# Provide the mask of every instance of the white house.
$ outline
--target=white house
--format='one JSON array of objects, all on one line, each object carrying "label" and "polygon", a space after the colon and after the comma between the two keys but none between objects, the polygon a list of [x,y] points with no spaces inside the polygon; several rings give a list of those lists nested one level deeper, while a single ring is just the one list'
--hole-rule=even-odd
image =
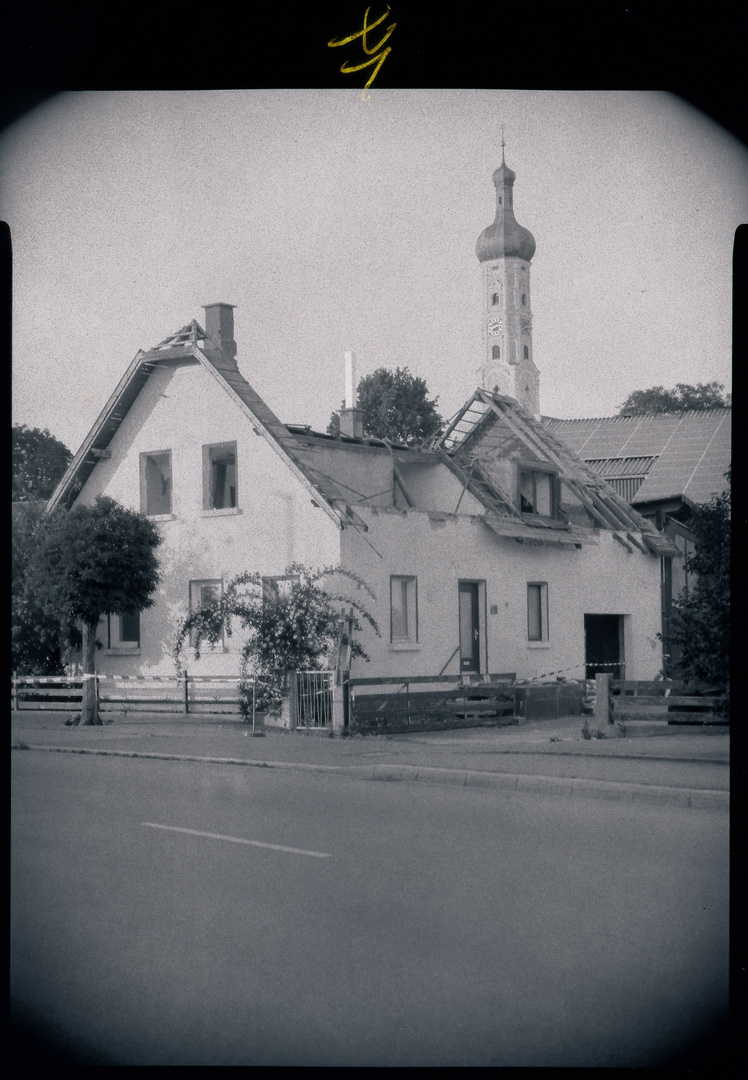
[{"label": "white house", "polygon": [[[539,421],[539,375],[533,355],[529,273],[536,240],[513,216],[514,172],[503,163],[495,172],[496,216],[476,242],[484,290],[482,383],[438,440],[415,450],[364,436],[349,370],[338,438],[282,423],[238,371],[232,305],[207,305],[204,330],[195,320],[151,350],[137,354],[55,491],[49,506],[91,502],[102,493],[157,520],[164,541],[160,550],[162,578],[155,606],[136,618],[112,616],[99,632],[107,647],[98,666],[106,674],[171,674],[173,640],[180,617],[243,570],[277,579],[294,562],[314,567],[340,566],[364,578],[377,598],[368,606],[384,634],[366,633],[367,676],[516,672],[519,679],[561,674],[578,679],[597,670],[649,680],[662,669],[660,558],[678,554],[673,544]],[[240,644],[233,636],[221,647],[187,659],[191,674],[237,674]]]},{"label": "white house", "polygon": [[[268,578],[282,577],[289,563],[348,568],[364,579],[377,597],[367,605],[383,632],[381,639],[368,632],[363,643],[372,660],[358,671],[374,676],[513,671],[522,679],[559,672],[578,678],[598,667],[633,678],[653,678],[661,668],[659,559],[670,543],[512,398],[480,388],[436,442],[416,450],[355,434],[326,435],[281,423],[240,373],[234,355],[232,306],[219,303],[206,307],[206,330],[194,321],[149,351],[137,354],[61,481],[49,505],[89,503],[103,493],[159,522],[162,578],[154,606],[136,618],[113,616],[100,629],[99,671],[109,674],[171,674],[173,637],[180,616],[241,571],[253,570]],[[235,636],[186,664],[193,674],[237,674],[240,643]],[[353,430],[359,419],[355,408],[342,412],[341,430]]]}]

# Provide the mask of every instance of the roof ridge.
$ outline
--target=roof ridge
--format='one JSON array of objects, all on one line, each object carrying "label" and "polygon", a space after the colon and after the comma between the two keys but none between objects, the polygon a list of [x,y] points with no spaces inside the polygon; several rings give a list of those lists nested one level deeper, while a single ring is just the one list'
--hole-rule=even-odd
[{"label": "roof ridge", "polygon": [[627,421],[660,418],[666,416],[678,416],[693,415],[697,416],[712,415],[720,415],[732,412],[732,405],[718,407],[711,407],[702,409],[665,410],[657,412],[630,413],[621,415],[565,418],[545,416],[540,419],[544,427],[551,424],[574,424],[591,423],[605,421]]}]

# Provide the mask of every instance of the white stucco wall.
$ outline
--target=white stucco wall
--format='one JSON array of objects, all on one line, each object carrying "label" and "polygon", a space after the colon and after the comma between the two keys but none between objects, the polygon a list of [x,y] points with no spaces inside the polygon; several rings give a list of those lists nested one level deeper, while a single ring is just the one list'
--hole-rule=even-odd
[{"label": "white stucco wall", "polygon": [[[229,579],[246,569],[268,575],[282,574],[290,562],[317,567],[339,563],[340,530],[321,508],[312,505],[312,496],[263,437],[254,433],[251,423],[208,371],[196,363],[157,368],[154,372],[110,444],[111,459],[98,462],[78,499],[90,504],[101,492],[134,509],[140,510],[140,453],[170,450],[172,465],[172,516],[167,520],[157,519],[163,542],[158,551],[162,577],[154,607],[141,614],[141,646],[138,653],[99,653],[96,666],[104,674],[174,674],[171,650],[178,618],[187,611],[190,580]],[[238,504],[237,510],[203,511],[203,445],[236,441]],[[184,659],[192,674],[237,674],[239,637],[227,638],[225,650],[206,651],[198,663],[189,649]]]},{"label": "white stucco wall", "polygon": [[[481,671],[516,673],[521,680],[561,671],[574,679],[584,674],[584,613],[624,615],[626,675],[631,678],[653,678],[661,666],[659,560],[636,551],[631,555],[604,529],[594,533],[595,543],[578,549],[531,546],[495,536],[477,516],[462,512],[456,517],[419,511],[355,506],[369,528],[366,534],[351,526],[341,532],[321,507],[313,505],[312,494],[208,372],[198,363],[159,367],[153,374],[112,441],[110,459],[98,462],[79,499],[89,504],[101,492],[134,509],[140,509],[140,454],[171,450],[172,469],[172,515],[157,522],[164,542],[159,550],[162,576],[154,607],[141,615],[141,646],[137,652],[99,652],[98,667],[105,674],[174,674],[172,647],[178,620],[187,612],[190,580],[227,580],[248,569],[267,575],[282,574],[291,561],[315,567],[343,564],[364,578],[377,596],[374,602],[358,593],[380,625],[382,638],[366,633],[363,641],[373,661],[357,662],[353,672],[360,675],[420,675],[458,672],[458,581],[485,581],[481,604]],[[238,504],[237,510],[203,511],[203,445],[236,441]],[[390,644],[390,575],[414,575],[418,581],[418,645],[414,648]],[[548,582],[549,641],[536,644],[527,640],[527,582]],[[205,652],[199,663],[188,649],[184,661],[192,674],[237,674],[240,636],[227,638],[225,648]],[[362,454],[358,480],[377,481],[390,456],[378,455],[369,472]],[[465,496],[460,511],[472,508],[473,498]],[[449,494],[449,510],[459,484]]]},{"label": "white stucco wall", "polygon": [[[357,662],[354,673],[360,676],[439,674],[458,645],[458,580],[485,580],[485,609],[482,613],[482,671],[516,672],[518,679],[534,678],[562,670],[568,678],[584,677],[584,614],[624,614],[626,677],[650,680],[661,669],[659,559],[637,551],[630,555],[606,530],[595,532],[596,545],[584,545],[582,549],[530,546],[494,536],[477,517],[463,516],[438,520],[421,511],[376,511],[359,509],[370,528],[365,540],[352,529],[346,529],[342,537],[343,565],[355,566],[377,596],[370,608],[382,631],[381,640],[367,632],[363,640],[372,662]],[[391,646],[389,639],[389,575],[415,575],[418,580],[418,647]],[[527,641],[527,582],[548,582],[549,641],[541,643]],[[456,655],[444,670],[447,674],[459,671]]]}]

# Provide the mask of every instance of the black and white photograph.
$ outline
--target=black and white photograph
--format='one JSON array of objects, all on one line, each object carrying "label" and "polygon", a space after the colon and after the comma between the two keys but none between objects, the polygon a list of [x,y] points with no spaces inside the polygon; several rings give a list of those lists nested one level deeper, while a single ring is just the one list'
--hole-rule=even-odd
[{"label": "black and white photograph", "polygon": [[93,1066],[497,1067],[648,1068],[716,1062],[726,1039],[729,994],[730,524],[734,256],[739,227],[748,221],[748,148],[735,133],[672,89],[399,89],[385,79],[398,51],[398,12],[353,12],[329,41],[329,88],[70,88],[47,94],[0,131],[0,217],[8,225],[12,354],[12,757],[11,1007],[18,1061]]}]

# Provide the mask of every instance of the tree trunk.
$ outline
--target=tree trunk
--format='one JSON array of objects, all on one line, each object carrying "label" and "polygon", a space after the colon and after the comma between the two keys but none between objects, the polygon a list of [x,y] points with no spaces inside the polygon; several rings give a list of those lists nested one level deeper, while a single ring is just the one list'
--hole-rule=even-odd
[{"label": "tree trunk", "polygon": [[98,624],[84,623],[82,629],[82,656],[83,684],[81,718],[81,725],[97,725],[101,723],[98,711],[95,677],[96,632]]}]

